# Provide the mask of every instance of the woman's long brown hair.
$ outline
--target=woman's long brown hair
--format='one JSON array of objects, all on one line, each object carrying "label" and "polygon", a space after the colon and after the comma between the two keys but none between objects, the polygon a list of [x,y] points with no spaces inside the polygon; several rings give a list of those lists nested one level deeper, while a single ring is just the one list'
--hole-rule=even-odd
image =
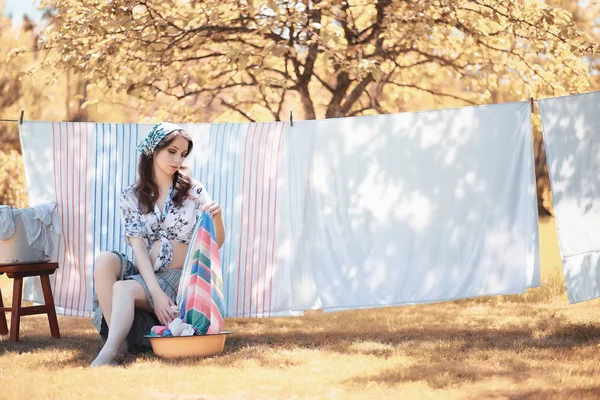
[{"label": "woman's long brown hair", "polygon": [[[169,146],[175,138],[180,137],[188,140],[188,144],[187,155],[191,153],[193,147],[193,143],[188,133],[183,130],[175,130],[163,138],[160,143],[156,146],[152,155],[148,156],[143,153],[140,157],[138,164],[138,180],[134,187],[134,191],[139,201],[142,213],[148,213],[152,211],[159,196],[159,188],[153,178],[153,155]],[[186,167],[182,166],[174,175],[173,182],[174,182],[173,193],[174,191],[173,201],[177,206],[181,206],[184,199],[188,197],[188,192],[192,185],[190,177]]]}]

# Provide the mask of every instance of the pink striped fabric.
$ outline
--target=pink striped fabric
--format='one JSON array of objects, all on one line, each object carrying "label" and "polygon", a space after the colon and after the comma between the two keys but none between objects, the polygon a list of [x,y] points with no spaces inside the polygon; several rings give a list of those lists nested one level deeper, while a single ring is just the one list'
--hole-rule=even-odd
[{"label": "pink striped fabric", "polygon": [[[116,250],[124,253],[133,261],[132,250],[122,241],[122,230],[117,199],[120,191],[137,180],[138,153],[134,146],[151,130],[152,124],[136,124],[25,122],[20,127],[28,186],[30,205],[56,201],[62,224],[62,233],[58,240],[56,258],[61,266],[51,279],[58,313],[71,316],[91,317],[92,307],[94,258],[99,252]],[[226,233],[225,244],[221,250],[225,307],[225,316],[242,317],[265,317],[292,314],[289,287],[289,268],[277,259],[278,250],[284,243],[278,217],[286,207],[282,207],[283,176],[280,172],[285,166],[285,122],[247,124],[206,124],[182,125],[194,140],[194,150],[186,162],[195,178],[203,183],[208,192],[222,207]],[[42,300],[41,290],[29,283],[25,293],[28,300]]]},{"label": "pink striped fabric", "polygon": [[84,316],[92,316],[86,310],[90,308],[88,295],[89,283],[86,267],[89,260],[87,248],[86,233],[87,214],[85,209],[88,195],[87,185],[88,177],[87,155],[89,148],[89,138],[87,127],[80,124],[68,123],[64,124],[52,123],[52,162],[54,174],[54,196],[58,204],[58,212],[61,217],[62,233],[59,239],[57,256],[60,267],[54,276],[53,288],[56,306],[68,310],[67,315]]}]

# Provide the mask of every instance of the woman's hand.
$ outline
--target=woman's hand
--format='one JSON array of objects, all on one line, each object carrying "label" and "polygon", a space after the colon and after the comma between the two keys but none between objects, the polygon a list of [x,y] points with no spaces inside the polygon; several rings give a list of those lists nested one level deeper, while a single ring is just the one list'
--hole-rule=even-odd
[{"label": "woman's hand", "polygon": [[214,219],[216,216],[221,214],[221,209],[219,205],[215,202],[202,206],[202,212],[208,211]]},{"label": "woman's hand", "polygon": [[214,221],[216,240],[217,245],[220,250],[224,242],[225,236],[224,225],[222,215],[222,211],[220,207],[215,201],[211,203],[206,205],[202,207],[202,212],[208,211],[211,215]]},{"label": "woman's hand", "polygon": [[154,294],[153,292],[152,296],[154,304],[154,311],[161,325],[168,326],[169,323],[172,322],[175,317],[174,313],[170,307],[175,305],[169,296],[164,293],[165,292],[161,290]]}]

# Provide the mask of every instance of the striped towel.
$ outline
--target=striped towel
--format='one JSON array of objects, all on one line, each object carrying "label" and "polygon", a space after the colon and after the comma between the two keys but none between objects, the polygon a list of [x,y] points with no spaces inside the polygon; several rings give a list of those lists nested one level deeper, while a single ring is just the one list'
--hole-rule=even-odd
[{"label": "striped towel", "polygon": [[221,264],[213,220],[211,216],[205,212],[201,216],[197,224],[186,256],[178,293],[177,303],[180,308],[182,321],[193,326],[196,331],[201,334],[215,334],[220,333],[223,326],[224,305],[222,273]]}]

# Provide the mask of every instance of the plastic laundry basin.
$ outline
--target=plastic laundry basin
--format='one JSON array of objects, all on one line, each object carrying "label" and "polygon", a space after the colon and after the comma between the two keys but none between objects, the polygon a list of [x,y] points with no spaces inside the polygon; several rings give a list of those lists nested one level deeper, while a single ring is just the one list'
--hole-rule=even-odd
[{"label": "plastic laundry basin", "polygon": [[199,336],[185,336],[155,337],[147,336],[151,343],[153,351],[157,356],[170,359],[174,358],[205,357],[212,356],[220,353],[223,351],[227,336],[233,331],[223,331],[218,334],[210,334]]}]

